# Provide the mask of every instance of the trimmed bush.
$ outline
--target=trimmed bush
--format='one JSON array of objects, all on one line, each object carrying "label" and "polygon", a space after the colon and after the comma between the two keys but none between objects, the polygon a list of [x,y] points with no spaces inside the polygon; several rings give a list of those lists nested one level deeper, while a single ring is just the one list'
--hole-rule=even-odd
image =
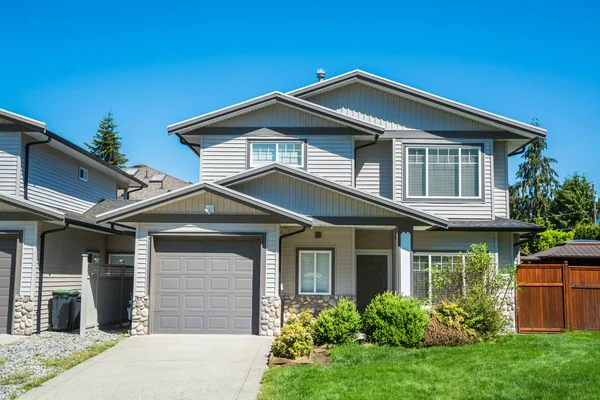
[{"label": "trimmed bush", "polygon": [[286,325],[299,325],[307,329],[311,333],[313,329],[313,323],[314,318],[311,310],[306,310],[301,313],[302,314],[291,316],[286,320]]},{"label": "trimmed bush", "polygon": [[329,344],[343,344],[352,342],[356,339],[360,329],[361,320],[360,315],[357,311],[354,302],[341,298],[337,306],[323,311],[319,314],[314,324],[313,331],[313,337],[316,345]]},{"label": "trimmed bush", "polygon": [[386,292],[375,297],[367,307],[362,317],[362,326],[368,340],[374,344],[384,345],[414,347],[418,345],[422,342],[425,328],[429,323],[429,319],[426,311],[421,308],[421,303],[414,299],[403,299],[401,295],[396,295],[390,292]]},{"label": "trimmed bush", "polygon": [[309,357],[313,344],[313,340],[311,334],[306,328],[299,324],[293,324],[284,326],[279,336],[272,342],[272,351],[274,356],[291,359],[295,359],[299,357]]}]

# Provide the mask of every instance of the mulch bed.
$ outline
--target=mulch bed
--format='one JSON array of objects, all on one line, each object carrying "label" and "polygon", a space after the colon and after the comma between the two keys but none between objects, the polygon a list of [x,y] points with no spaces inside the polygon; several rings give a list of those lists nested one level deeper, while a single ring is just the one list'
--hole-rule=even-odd
[{"label": "mulch bed", "polygon": [[274,357],[272,353],[270,356],[268,364],[269,368],[275,368],[288,366],[313,364],[324,364],[328,363],[330,358],[329,351],[330,345],[322,345],[324,346],[314,347],[311,351],[310,357],[302,357],[295,359],[290,359]]}]

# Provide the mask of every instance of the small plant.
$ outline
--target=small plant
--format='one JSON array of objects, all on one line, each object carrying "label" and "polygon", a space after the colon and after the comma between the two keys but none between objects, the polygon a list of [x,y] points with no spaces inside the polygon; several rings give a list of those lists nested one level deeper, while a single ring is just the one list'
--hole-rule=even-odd
[{"label": "small plant", "polygon": [[297,323],[284,326],[280,335],[273,341],[272,348],[273,356],[278,357],[292,359],[309,356],[313,345],[313,340],[309,331],[304,327]]},{"label": "small plant", "polygon": [[434,311],[440,321],[446,325],[450,327],[460,328],[464,326],[466,320],[469,319],[469,316],[458,304],[444,300],[434,307]]},{"label": "small plant", "polygon": [[362,323],[363,330],[370,342],[382,345],[402,346],[413,347],[418,345],[422,342],[425,328],[429,322],[428,314],[421,307],[421,303],[414,299],[403,299],[401,295],[396,295],[390,292],[386,292],[375,297],[367,307],[363,314]]},{"label": "small plant", "polygon": [[360,329],[361,323],[360,315],[356,309],[354,302],[341,298],[337,306],[333,308],[322,311],[318,316],[314,324],[313,331],[314,340],[317,345],[328,344],[343,344],[352,342],[356,339]]},{"label": "small plant", "polygon": [[298,315],[294,315],[289,317],[286,322],[286,325],[299,325],[305,328],[311,333],[313,329],[314,318],[311,310],[306,310]]}]

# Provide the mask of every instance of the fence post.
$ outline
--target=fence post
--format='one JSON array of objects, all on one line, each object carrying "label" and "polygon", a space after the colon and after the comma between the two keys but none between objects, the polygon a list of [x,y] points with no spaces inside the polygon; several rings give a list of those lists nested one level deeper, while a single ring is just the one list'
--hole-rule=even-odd
[{"label": "fence post", "polygon": [[564,313],[565,329],[570,329],[570,303],[569,299],[570,295],[570,289],[569,276],[568,262],[565,260],[563,264],[563,303]]},{"label": "fence post", "polygon": [[86,332],[86,303],[90,294],[88,282],[89,281],[88,268],[88,254],[81,254],[82,259],[81,284],[82,289],[81,292],[80,315],[80,335],[84,336]]},{"label": "fence post", "polygon": [[120,269],[120,284],[119,305],[119,321],[121,325],[123,321],[123,301],[124,281],[124,266],[123,262],[121,262]]}]

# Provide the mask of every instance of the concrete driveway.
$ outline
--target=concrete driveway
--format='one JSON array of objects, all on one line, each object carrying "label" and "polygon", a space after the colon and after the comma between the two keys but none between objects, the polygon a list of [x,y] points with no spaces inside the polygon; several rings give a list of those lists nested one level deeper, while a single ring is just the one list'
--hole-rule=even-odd
[{"label": "concrete driveway", "polygon": [[257,336],[211,335],[152,335],[145,337],[132,337],[99,355],[79,365],[23,395],[20,399],[133,399],[255,399],[259,390],[261,378],[266,368],[267,357],[270,349],[271,339]]}]

